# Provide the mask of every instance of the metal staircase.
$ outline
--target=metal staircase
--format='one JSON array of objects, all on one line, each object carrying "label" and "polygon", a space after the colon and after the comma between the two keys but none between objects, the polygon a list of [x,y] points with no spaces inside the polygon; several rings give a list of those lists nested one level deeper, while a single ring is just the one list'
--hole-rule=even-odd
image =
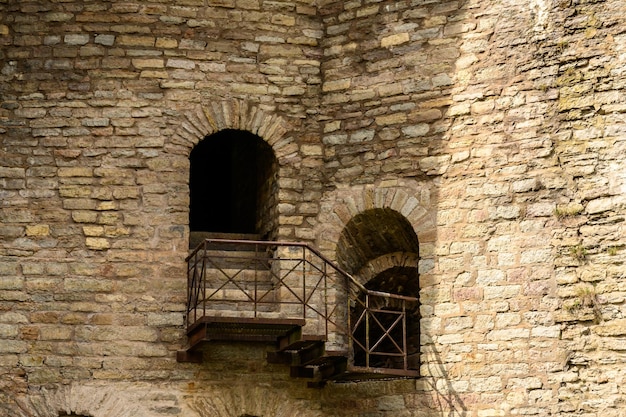
[{"label": "metal staircase", "polygon": [[274,242],[244,239],[248,236],[237,235],[235,239],[226,239],[221,234],[218,238],[206,238],[192,252],[188,258],[188,287],[186,316],[188,347],[176,355],[179,362],[201,362],[203,347],[212,341],[239,341],[273,343],[276,349],[266,355],[268,362],[288,365],[292,377],[309,378],[309,387],[321,386],[327,381],[350,381],[386,378],[418,377],[416,354],[409,354],[407,324],[418,305],[417,298],[369,290],[328,260],[315,249],[304,243]]}]

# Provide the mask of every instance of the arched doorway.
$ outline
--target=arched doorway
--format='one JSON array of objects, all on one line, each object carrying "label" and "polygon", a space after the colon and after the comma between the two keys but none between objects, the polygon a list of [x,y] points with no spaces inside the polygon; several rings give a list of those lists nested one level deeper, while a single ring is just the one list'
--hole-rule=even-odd
[{"label": "arched doorway", "polygon": [[[417,236],[408,220],[395,210],[388,208],[377,208],[364,211],[353,217],[345,226],[340,236],[337,249],[337,259],[340,266],[355,277],[368,289],[419,298],[419,278],[418,274],[419,244]],[[419,302],[412,306],[407,318],[407,339],[410,367],[419,370],[420,335],[419,320]],[[389,320],[389,323],[381,322],[381,326],[375,326],[368,331],[372,340],[376,340],[385,334],[379,333],[395,320],[395,316],[390,314],[387,320],[383,315],[379,317],[381,321]],[[365,353],[355,345],[353,354],[355,366],[361,366]],[[357,303],[350,313],[352,323],[361,313]],[[372,366],[383,367],[398,367],[393,364],[376,364]],[[355,337],[365,338],[365,331],[360,333],[358,328]],[[395,340],[402,339],[402,334],[390,335]],[[386,309],[393,310],[395,306],[385,306]]]},{"label": "arched doorway", "polygon": [[198,237],[208,233],[253,234],[265,239],[272,235],[276,223],[275,216],[277,181],[277,162],[271,147],[258,136],[246,131],[227,129],[208,136],[194,147],[190,155],[190,204],[189,223],[191,234],[190,247]]}]

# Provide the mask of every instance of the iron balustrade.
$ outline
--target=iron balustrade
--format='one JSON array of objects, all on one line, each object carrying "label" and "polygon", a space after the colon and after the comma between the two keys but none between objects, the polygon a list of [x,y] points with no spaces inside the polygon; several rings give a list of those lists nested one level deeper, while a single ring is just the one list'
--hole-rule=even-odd
[{"label": "iron balustrade", "polygon": [[314,248],[304,243],[217,239],[205,239],[188,257],[188,283],[186,321],[188,329],[204,317],[223,317],[271,319],[305,319],[303,334],[324,336],[327,351],[347,355],[351,369],[414,376],[418,374],[409,362],[407,323],[411,313],[418,307],[418,298],[367,289],[348,273],[342,270]]}]

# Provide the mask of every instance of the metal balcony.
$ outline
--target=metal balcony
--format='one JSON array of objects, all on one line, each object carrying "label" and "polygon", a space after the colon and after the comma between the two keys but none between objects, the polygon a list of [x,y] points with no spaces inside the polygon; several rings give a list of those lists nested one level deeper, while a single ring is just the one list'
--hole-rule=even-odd
[{"label": "metal balcony", "polygon": [[230,239],[205,239],[188,257],[188,280],[186,322],[189,347],[178,354],[178,361],[202,361],[202,345],[213,340],[223,340],[276,343],[276,350],[268,355],[268,361],[290,365],[292,376],[310,378],[312,387],[329,381],[366,380],[378,378],[402,378],[418,376],[417,352],[409,354],[407,323],[418,306],[418,298],[367,289],[309,245],[302,243],[273,242]]}]

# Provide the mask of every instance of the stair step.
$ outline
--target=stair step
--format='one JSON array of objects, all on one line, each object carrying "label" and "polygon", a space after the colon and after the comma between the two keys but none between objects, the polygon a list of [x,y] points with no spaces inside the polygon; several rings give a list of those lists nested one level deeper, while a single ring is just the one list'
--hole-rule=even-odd
[{"label": "stair step", "polygon": [[[205,279],[207,280],[207,284],[214,282],[223,282],[229,278],[234,279],[237,283],[254,281],[255,279],[259,282],[268,283],[272,283],[272,275],[270,271],[266,269],[241,268],[237,266],[233,267],[233,265],[225,264],[223,265],[217,265],[214,267],[209,267],[205,268]],[[200,266],[196,272],[199,276],[201,270]],[[211,286],[208,284],[207,288]]]},{"label": "stair step", "polygon": [[308,336],[285,347],[282,351],[288,352],[295,351],[301,351],[309,348],[313,345],[319,344],[324,342],[324,336]]},{"label": "stair step", "polygon": [[[201,251],[195,256],[190,259],[190,262],[198,262],[199,266],[203,260],[207,268],[233,268],[244,269],[248,268],[260,270],[270,270],[272,263],[272,254],[262,248],[257,251],[254,250],[254,247],[237,248],[214,248],[212,243],[205,251]],[[205,258],[203,259],[198,259],[198,256]]]},{"label": "stair step", "polygon": [[320,380],[329,380],[345,372],[347,368],[347,357],[343,356],[321,356],[316,359],[311,361],[305,365],[297,366],[292,366],[290,369],[290,374],[292,377],[313,379]]},{"label": "stair step", "polygon": [[[257,234],[226,233],[207,232],[197,231],[190,232],[189,247],[190,250],[195,249],[199,245],[206,239],[217,239],[234,240],[238,240],[261,241],[262,239],[261,235]],[[237,246],[235,245],[231,244],[228,246]],[[241,245],[244,246],[250,246],[248,245]]]},{"label": "stair step", "polygon": [[[263,275],[269,277],[271,274],[269,268],[259,261],[244,260],[231,259],[233,260],[220,260],[205,264],[205,276],[210,277],[212,276],[221,277],[227,276],[232,277],[238,277],[235,279],[246,279],[255,275]],[[197,265],[197,273],[201,271],[202,265]]]},{"label": "stair step", "polygon": [[275,352],[268,352],[267,357],[267,361],[270,363],[281,364],[292,366],[300,366],[315,360],[324,354],[325,343],[324,340],[324,336],[312,336],[307,340],[302,340],[296,341],[281,349],[280,350],[281,342],[279,339],[279,350]]},{"label": "stair step", "polygon": [[267,261],[260,259],[241,257],[232,257],[228,258],[212,258],[206,262],[206,266],[207,270],[215,269],[213,270],[226,269],[260,271],[269,271],[270,267]]},{"label": "stair step", "polygon": [[244,259],[254,259],[265,260],[270,258],[270,254],[266,251],[255,251],[253,247],[251,250],[244,250],[214,249],[210,246],[209,249],[205,252],[208,258],[214,258],[219,257],[223,258]]},{"label": "stair step", "polygon": [[244,341],[267,342],[274,342],[278,339],[294,329],[303,325],[304,320],[292,319],[270,319],[235,317],[210,317],[204,316],[188,329],[187,333],[190,343],[190,350],[196,349],[201,343],[213,340],[228,341]]},{"label": "stair step", "polygon": [[[252,257],[256,256],[262,258],[270,257],[273,255],[269,247],[265,245],[259,245],[244,243],[214,242],[207,242],[206,248],[202,247],[202,249],[206,249],[206,253],[212,256],[247,256]],[[240,255],[236,255],[236,253],[240,253]]]}]

